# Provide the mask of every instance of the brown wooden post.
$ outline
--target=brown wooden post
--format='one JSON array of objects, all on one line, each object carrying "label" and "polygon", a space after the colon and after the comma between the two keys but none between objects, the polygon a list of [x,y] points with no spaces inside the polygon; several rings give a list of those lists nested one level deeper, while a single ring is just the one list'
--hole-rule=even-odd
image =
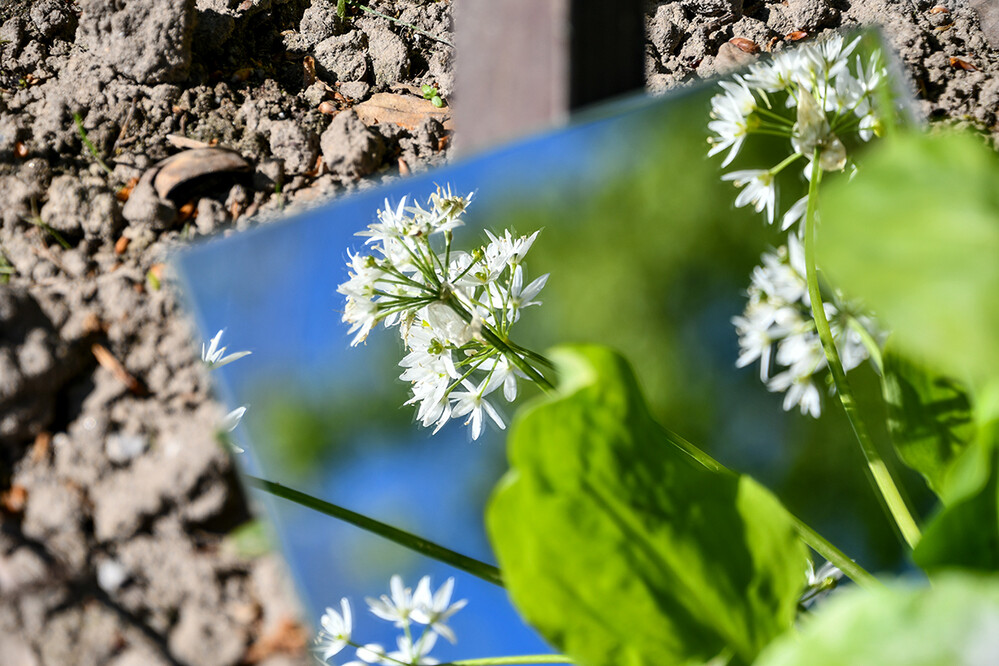
[{"label": "brown wooden post", "polygon": [[454,108],[456,149],[463,155],[564,122],[571,110],[644,87],[644,0],[620,0],[613,2],[594,0],[454,0],[456,46]]}]

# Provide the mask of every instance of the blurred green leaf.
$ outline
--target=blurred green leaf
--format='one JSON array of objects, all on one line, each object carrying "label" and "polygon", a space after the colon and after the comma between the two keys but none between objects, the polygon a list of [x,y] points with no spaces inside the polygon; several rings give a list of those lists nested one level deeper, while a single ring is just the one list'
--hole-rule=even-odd
[{"label": "blurred green leaf", "polygon": [[999,445],[999,424],[994,423],[981,429],[977,441],[959,457],[945,480],[944,499],[947,504],[927,525],[922,538],[913,554],[914,561],[929,574],[951,568],[959,568],[987,571],[999,571]]},{"label": "blurred green leaf", "polygon": [[233,530],[225,537],[224,546],[240,557],[249,558],[257,558],[271,551],[272,547],[266,523],[260,520],[253,519],[243,524]]},{"label": "blurred green leaf", "polygon": [[836,285],[865,300],[895,332],[901,349],[950,375],[959,376],[977,384],[999,375],[999,297],[999,157],[978,139],[966,134],[927,135],[913,132],[887,141],[869,151],[857,177],[848,183],[840,181],[829,187],[821,204],[822,224],[818,246],[819,263]]},{"label": "blurred green leaf", "polygon": [[760,657],[757,666],[841,666],[845,664],[876,664],[880,666],[936,666],[992,664],[999,653],[999,581],[994,577],[950,574],[935,581],[932,587],[899,584],[868,590],[853,588],[832,599],[803,626],[801,632],[782,637]]},{"label": "blurred green leaf", "polygon": [[776,636],[792,625],[804,579],[806,554],[782,505],[765,489],[747,477],[710,472],[687,455],[652,418],[630,367],[622,357],[602,347],[582,346],[557,350],[553,357],[559,367],[562,384],[558,395],[540,400],[520,414],[510,434],[509,451],[512,469],[500,484],[487,510],[487,524],[510,595],[523,616],[555,645],[586,666],[702,663],[722,653],[733,655],[732,663],[748,663]]},{"label": "blurred green leaf", "polygon": [[937,374],[903,356],[889,343],[884,355],[883,390],[888,413],[888,426],[893,442],[900,457],[906,464],[923,475],[934,492],[941,496],[945,477],[955,458],[963,452],[974,437],[975,431],[968,395],[956,381]]}]

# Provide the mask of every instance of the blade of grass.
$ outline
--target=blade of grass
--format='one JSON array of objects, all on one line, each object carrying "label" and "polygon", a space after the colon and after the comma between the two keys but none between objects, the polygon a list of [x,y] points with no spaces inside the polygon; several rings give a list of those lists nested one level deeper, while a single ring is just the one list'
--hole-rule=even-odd
[{"label": "blade of grass", "polygon": [[73,117],[82,141],[97,163],[109,176],[113,177],[113,172],[102,159],[93,143],[88,138],[81,118],[78,113],[74,113]]}]

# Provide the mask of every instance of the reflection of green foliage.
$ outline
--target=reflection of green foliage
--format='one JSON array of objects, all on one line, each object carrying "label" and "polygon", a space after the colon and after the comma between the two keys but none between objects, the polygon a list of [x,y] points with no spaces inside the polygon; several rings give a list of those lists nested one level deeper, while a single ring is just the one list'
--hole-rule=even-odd
[{"label": "reflection of green foliage", "polygon": [[272,546],[268,526],[266,522],[259,520],[250,520],[231,531],[225,538],[224,547],[230,549],[238,556],[248,558],[255,558],[272,551]]},{"label": "reflection of green foliage", "polygon": [[487,514],[489,529],[511,597],[529,622],[580,663],[595,665],[626,664],[703,663],[722,653],[731,656],[730,664],[748,664],[768,642],[791,626],[804,580],[805,550],[780,502],[750,478],[703,468],[651,418],[630,368],[622,358],[601,347],[561,348],[554,358],[563,372],[562,392],[520,414],[508,440],[512,472],[500,485]]},{"label": "reflection of green foliage", "polygon": [[[705,158],[709,91],[677,99],[669,114],[638,120],[631,131],[641,134],[646,150],[628,169],[609,175],[599,188],[590,187],[545,201],[519,202],[504,210],[490,210],[484,224],[495,229],[511,226],[521,233],[544,228],[527,261],[531,277],[550,271],[541,309],[524,313],[520,343],[539,348],[558,342],[593,341],[623,350],[635,367],[657,420],[709,449],[730,466],[759,474],[796,513],[838,539],[873,566],[893,566],[902,554],[867,480],[847,422],[833,402],[819,421],[780,412],[781,397],[768,394],[753,370],[734,368],[738,347],[729,319],[742,311],[750,273],[764,250],[781,242],[781,235],[749,209],[734,209],[735,187],[719,180],[720,161]],[[862,408],[883,422],[879,382],[873,373],[858,369],[855,381]],[[767,163],[769,157],[752,152],[769,147],[748,141],[739,161]],[[781,192],[783,206],[789,206],[802,192]],[[776,437],[789,443],[775,452]],[[925,491],[917,497],[917,504],[925,504]],[[885,439],[883,428],[873,435]],[[864,533],[863,546],[855,540]]]},{"label": "reflection of green foliage", "polygon": [[261,436],[268,442],[267,456],[273,456],[273,465],[294,477],[301,477],[318,470],[320,465],[326,461],[353,454],[348,447],[355,446],[357,437],[372,428],[372,424],[385,431],[413,428],[411,415],[408,410],[399,408],[399,394],[392,392],[377,394],[362,392],[351,392],[346,385],[337,391],[313,393],[304,396],[300,391],[288,390],[275,391],[258,402],[263,405],[261,419]]}]

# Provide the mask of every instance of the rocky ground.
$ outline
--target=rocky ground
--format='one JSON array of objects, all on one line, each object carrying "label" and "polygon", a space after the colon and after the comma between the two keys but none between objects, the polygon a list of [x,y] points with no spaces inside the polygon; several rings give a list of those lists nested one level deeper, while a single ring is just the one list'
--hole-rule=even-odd
[{"label": "rocky ground", "polygon": [[[201,234],[230,233],[371,183],[387,170],[423,170],[447,159],[451,135],[448,113],[421,97],[420,87],[432,85],[446,101],[452,93],[451,3],[378,0],[369,7],[417,27],[422,33],[356,9],[343,21],[331,0],[0,0],[0,409],[0,664],[7,666],[93,664],[283,665],[308,663],[305,631],[277,557],[244,549],[229,535],[250,518],[229,458],[213,434],[222,415],[163,258],[168,250]],[[999,107],[999,26],[992,3],[960,0],[675,0],[648,3],[647,75],[653,92],[680,85],[845,25],[879,23],[907,66],[924,115],[955,120],[995,132]]]}]

